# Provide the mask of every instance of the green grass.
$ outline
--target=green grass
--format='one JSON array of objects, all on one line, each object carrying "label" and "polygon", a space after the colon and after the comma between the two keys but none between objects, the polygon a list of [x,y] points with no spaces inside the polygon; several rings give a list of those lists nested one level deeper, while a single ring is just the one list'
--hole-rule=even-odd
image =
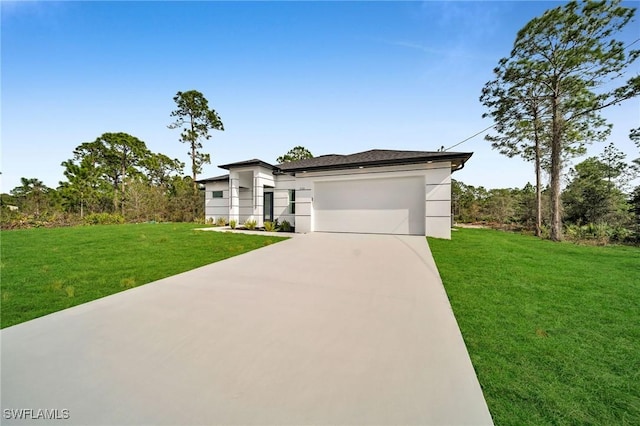
[{"label": "green grass", "polygon": [[1,237],[1,327],[3,328],[185,271],[250,251],[279,241],[284,238],[213,232],[194,231],[197,225],[186,223],[174,224],[138,224],[3,231]]},{"label": "green grass", "polygon": [[453,233],[451,241],[431,239],[428,240],[495,423],[499,425],[581,424],[608,425],[640,425],[640,249],[620,246],[596,247],[551,242],[522,235],[490,230],[461,229]]}]

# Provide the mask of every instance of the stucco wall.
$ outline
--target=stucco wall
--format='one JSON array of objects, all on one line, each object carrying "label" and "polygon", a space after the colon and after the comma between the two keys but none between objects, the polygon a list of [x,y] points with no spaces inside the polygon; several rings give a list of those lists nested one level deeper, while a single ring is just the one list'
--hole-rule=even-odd
[{"label": "stucco wall", "polygon": [[[425,209],[414,209],[423,212],[425,235],[442,238],[450,238],[451,214],[451,175],[449,162],[438,163],[381,167],[334,171],[299,173],[295,177],[288,174],[274,175],[270,169],[259,167],[235,169],[230,173],[230,181],[206,183],[205,215],[207,219],[222,216],[229,218],[236,217],[240,225],[247,219],[255,219],[259,226],[263,226],[263,194],[265,189],[274,193],[274,217],[280,221],[287,220],[296,228],[296,232],[314,232],[314,187],[317,183],[324,182],[372,179],[385,179],[419,177],[424,180],[424,196]],[[296,215],[289,214],[289,189],[296,190]],[[213,199],[210,193],[215,190],[223,190],[223,198]],[[234,205],[229,199],[229,194],[234,191],[237,195],[238,204]],[[354,193],[353,197],[367,196],[366,194]]]},{"label": "stucco wall", "polygon": [[[288,212],[291,210],[289,209],[290,201],[289,190],[296,190],[296,180],[293,176],[287,175],[277,175],[275,182],[276,188],[273,189],[274,193],[274,217],[279,219],[279,223],[286,219],[290,224],[291,226],[295,226],[295,215]],[[296,200],[298,195],[296,192]]]},{"label": "stucco wall", "polygon": [[[218,217],[224,217],[228,222],[229,212],[229,188],[228,181],[219,181],[215,182],[210,182],[205,184],[205,220],[211,220],[215,221]],[[212,193],[214,191],[223,191],[223,198],[213,198]]]},{"label": "stucco wall", "polygon": [[426,195],[425,200],[426,204],[425,213],[426,211],[425,223],[426,227],[425,232],[427,236],[450,239],[451,237],[451,175],[450,162],[432,164],[425,176],[426,182]]},{"label": "stucco wall", "polygon": [[[296,210],[296,232],[315,232],[313,218],[314,183],[332,181],[391,178],[419,176],[424,178],[425,228],[425,235],[441,238],[450,238],[451,216],[451,162],[437,162],[439,163],[368,168],[337,171],[298,173],[296,184],[299,189],[296,193],[299,210]],[[354,196],[362,196],[362,194],[354,194]]]}]

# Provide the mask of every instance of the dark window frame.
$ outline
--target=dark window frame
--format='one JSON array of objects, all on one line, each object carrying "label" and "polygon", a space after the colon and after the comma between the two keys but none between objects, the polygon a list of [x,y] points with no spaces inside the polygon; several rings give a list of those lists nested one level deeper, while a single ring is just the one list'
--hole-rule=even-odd
[{"label": "dark window frame", "polygon": [[295,189],[290,189],[289,192],[289,213],[295,215],[295,208],[296,200]]},{"label": "dark window frame", "polygon": [[274,193],[270,191],[263,193],[263,221],[268,221],[272,222],[275,220],[274,215]]}]

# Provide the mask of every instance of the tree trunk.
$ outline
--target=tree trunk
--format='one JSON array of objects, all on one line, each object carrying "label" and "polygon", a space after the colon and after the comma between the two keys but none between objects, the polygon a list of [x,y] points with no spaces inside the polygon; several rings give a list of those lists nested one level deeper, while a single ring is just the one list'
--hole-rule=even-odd
[{"label": "tree trunk", "polygon": [[562,144],[562,118],[558,106],[558,96],[556,95],[553,100],[552,113],[552,130],[551,153],[551,220],[550,239],[554,241],[562,241],[562,236],[561,198],[561,170],[562,166],[561,162]]},{"label": "tree trunk", "polygon": [[122,174],[122,178],[121,187],[122,185],[121,194],[120,206],[121,208],[121,214],[124,218],[125,214],[125,183],[126,175],[125,177],[126,170],[125,165],[123,160],[122,171],[121,169]]},{"label": "tree trunk", "polygon": [[535,235],[540,238],[542,234],[542,202],[541,173],[540,154],[539,141],[536,136],[535,158],[536,180],[536,212]]},{"label": "tree trunk", "polygon": [[113,213],[117,213],[118,211],[118,200],[119,196],[118,192],[119,192],[117,183],[114,188],[114,192],[113,203],[114,208]]},{"label": "tree trunk", "polygon": [[534,142],[535,156],[534,160],[535,164],[536,182],[536,202],[535,200],[536,210],[535,235],[540,238],[542,234],[541,226],[542,228],[542,200],[541,193],[542,195],[541,182],[541,167],[540,138],[539,127],[540,123],[538,117],[538,105],[536,100],[533,107],[534,127]]},{"label": "tree trunk", "polygon": [[192,177],[193,183],[192,181],[194,192],[197,190],[196,175],[197,177],[196,170],[197,167],[196,162],[196,149],[195,144],[196,143],[192,142],[191,147],[192,151],[191,155],[192,159]]}]

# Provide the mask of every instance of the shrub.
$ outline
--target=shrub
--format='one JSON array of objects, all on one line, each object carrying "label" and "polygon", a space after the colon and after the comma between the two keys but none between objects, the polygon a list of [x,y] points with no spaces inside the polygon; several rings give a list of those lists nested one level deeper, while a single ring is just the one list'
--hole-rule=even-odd
[{"label": "shrub", "polygon": [[233,219],[229,221],[229,224],[232,229],[235,229],[237,225],[237,221]]},{"label": "shrub", "polygon": [[249,219],[244,222],[244,226],[246,229],[253,230],[256,228],[257,224],[256,220],[249,220]]},{"label": "shrub", "polygon": [[101,224],[99,225],[110,224],[122,224],[126,222],[123,216],[119,214],[103,213],[92,213],[84,217],[84,223],[91,225],[96,225]]},{"label": "shrub", "polygon": [[264,223],[264,227],[265,231],[269,232],[273,232],[277,230],[276,225],[274,222],[267,221],[265,222]]},{"label": "shrub", "polygon": [[283,220],[283,221],[280,226],[280,229],[278,230],[285,232],[291,232],[291,226],[290,224],[287,220]]},{"label": "shrub", "polygon": [[206,224],[211,225],[215,224],[214,223],[214,218],[212,217],[210,217],[206,219]]},{"label": "shrub", "polygon": [[565,234],[568,239],[577,242],[587,242],[605,245],[611,242],[633,242],[633,231],[620,226],[613,226],[603,223],[590,223],[583,226],[571,224],[565,226]]},{"label": "shrub", "polygon": [[608,236],[612,241],[616,241],[621,243],[624,242],[633,242],[634,232],[631,230],[621,226],[615,226],[610,228],[607,232]]},{"label": "shrub", "polygon": [[226,218],[222,216],[217,218],[215,224],[218,226],[225,226],[226,224]]}]

